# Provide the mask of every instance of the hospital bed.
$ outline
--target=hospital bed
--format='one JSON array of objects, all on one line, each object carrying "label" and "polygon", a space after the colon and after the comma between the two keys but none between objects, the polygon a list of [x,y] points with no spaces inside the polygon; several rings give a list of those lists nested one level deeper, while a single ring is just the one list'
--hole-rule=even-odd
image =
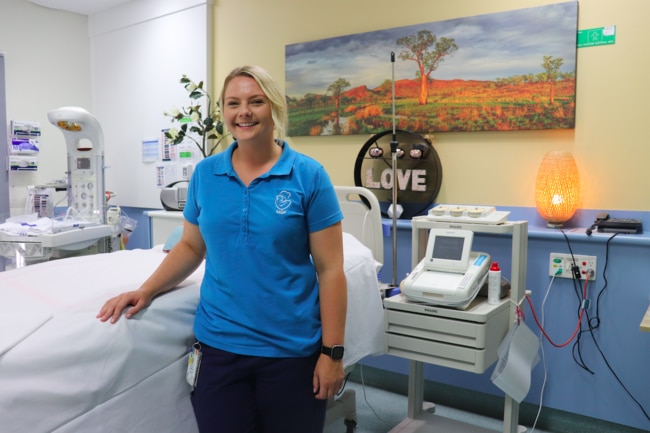
[{"label": "hospital bed", "polygon": [[[159,297],[147,308],[130,320],[121,320],[113,325],[101,322],[94,317],[108,297],[139,286],[158,265],[165,255],[161,244],[151,248],[61,259],[0,273],[0,430],[36,433],[108,432],[169,433],[195,433],[196,427],[189,397],[190,388],[185,379],[188,352],[193,341],[192,326],[203,270],[202,266],[176,289]],[[343,211],[345,270],[348,283],[348,309],[344,365],[347,370],[364,357],[384,352],[383,313],[377,275],[383,253],[381,219],[377,201],[367,189],[354,187],[336,187]],[[350,400],[347,390],[339,400],[329,402],[328,422],[339,416],[354,416],[354,394]]]}]

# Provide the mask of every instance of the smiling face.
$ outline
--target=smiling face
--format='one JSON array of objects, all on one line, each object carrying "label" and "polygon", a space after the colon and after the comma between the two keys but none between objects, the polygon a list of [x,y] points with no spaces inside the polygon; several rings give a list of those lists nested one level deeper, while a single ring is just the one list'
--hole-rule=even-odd
[{"label": "smiling face", "polygon": [[271,104],[261,88],[253,78],[245,76],[238,76],[230,80],[224,92],[223,109],[224,120],[233,136],[237,138],[240,144],[248,141],[273,142],[274,136],[274,124],[272,116]]}]

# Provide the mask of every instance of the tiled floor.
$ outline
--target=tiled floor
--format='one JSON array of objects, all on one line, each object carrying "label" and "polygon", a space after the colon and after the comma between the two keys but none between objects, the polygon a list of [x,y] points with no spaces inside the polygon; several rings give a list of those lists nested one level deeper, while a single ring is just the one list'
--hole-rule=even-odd
[{"label": "tiled floor", "polygon": [[[354,389],[356,394],[357,428],[353,431],[357,433],[387,433],[403,421],[407,413],[407,398],[402,395],[352,382],[347,382],[346,389]],[[436,405],[435,414],[443,418],[458,421],[493,431],[502,431],[502,421],[481,416],[442,406]],[[346,433],[346,428],[341,419],[340,422],[335,422],[326,427],[324,433]],[[532,430],[528,428],[526,433],[550,433],[538,429]],[[448,433],[446,430],[439,433]],[[414,430],[401,430],[405,432]]]}]

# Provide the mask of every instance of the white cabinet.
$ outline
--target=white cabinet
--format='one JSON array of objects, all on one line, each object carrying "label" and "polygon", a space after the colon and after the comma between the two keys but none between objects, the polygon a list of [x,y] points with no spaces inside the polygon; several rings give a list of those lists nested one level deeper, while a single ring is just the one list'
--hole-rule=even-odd
[{"label": "white cabinet", "polygon": [[144,213],[149,217],[150,225],[151,246],[162,244],[164,244],[168,237],[175,228],[183,225],[184,220],[183,213],[179,211],[173,211],[157,210],[155,211],[148,211]]}]

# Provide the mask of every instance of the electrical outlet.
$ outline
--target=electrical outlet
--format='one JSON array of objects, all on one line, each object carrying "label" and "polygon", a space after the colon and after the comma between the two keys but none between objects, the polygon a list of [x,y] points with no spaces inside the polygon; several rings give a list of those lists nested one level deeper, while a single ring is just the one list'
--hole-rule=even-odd
[{"label": "electrical outlet", "polygon": [[592,270],[593,274],[590,280],[595,280],[597,271],[597,256],[579,255],[575,255],[560,253],[550,253],[549,266],[549,275],[558,277],[559,278],[573,278],[572,270],[571,269],[574,263],[573,259],[575,259],[575,263],[578,267],[580,271],[580,275],[582,280],[586,279],[588,271]]}]

